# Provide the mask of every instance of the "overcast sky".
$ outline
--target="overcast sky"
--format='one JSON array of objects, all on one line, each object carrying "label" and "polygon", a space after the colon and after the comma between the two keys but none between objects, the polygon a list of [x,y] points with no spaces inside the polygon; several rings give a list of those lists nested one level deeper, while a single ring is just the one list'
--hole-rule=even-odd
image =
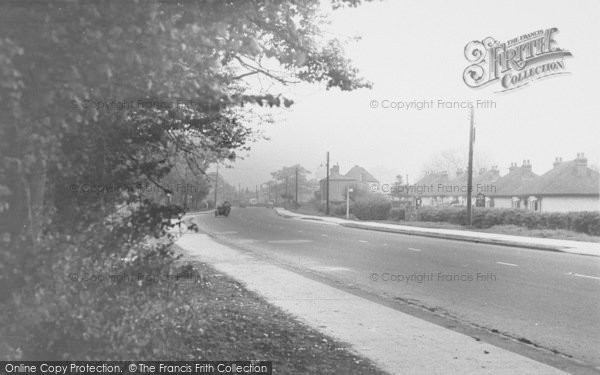
[{"label": "overcast sky", "polygon": [[[600,1],[509,1],[484,3],[480,1],[387,1],[367,4],[355,9],[334,12],[330,32],[341,37],[360,35],[362,40],[349,45],[347,53],[364,76],[374,84],[373,89],[344,93],[311,87],[289,88],[296,102],[292,109],[277,116],[277,123],[263,127],[270,140],[255,143],[248,156],[223,173],[228,182],[251,188],[268,180],[272,171],[298,163],[322,175],[326,152],[330,151],[332,164],[339,163],[342,174],[356,164],[363,166],[382,182],[391,182],[396,174],[408,174],[411,184],[421,174],[423,166],[435,154],[447,149],[468,150],[468,109],[443,109],[403,110],[371,108],[371,100],[409,101],[420,100],[449,101],[490,100],[496,103],[496,109],[477,109],[475,115],[477,130],[475,153],[483,154],[505,174],[510,163],[530,159],[534,171],[541,174],[551,168],[556,155],[566,160],[574,159],[577,153],[584,152],[591,163],[599,163],[600,115],[600,25],[597,18],[600,13]],[[559,31],[555,38],[559,47],[571,51],[574,56],[565,60],[568,74],[537,81],[522,89],[500,93],[498,84],[478,89],[467,88],[461,76],[469,64],[464,55],[465,44],[473,40],[481,40],[490,36],[502,42],[537,30],[557,27]]]}]

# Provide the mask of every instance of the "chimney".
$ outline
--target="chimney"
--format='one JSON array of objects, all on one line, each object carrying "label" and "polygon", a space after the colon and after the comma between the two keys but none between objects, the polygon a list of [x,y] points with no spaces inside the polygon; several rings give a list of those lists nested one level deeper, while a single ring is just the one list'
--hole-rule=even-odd
[{"label": "chimney", "polygon": [[511,172],[517,168],[517,163],[513,162],[512,162],[509,168],[509,172]]},{"label": "chimney", "polygon": [[555,168],[562,163],[562,157],[556,157],[554,162],[553,164],[553,168]]},{"label": "chimney", "polygon": [[336,166],[331,167],[331,174],[339,174],[339,165],[334,165]]},{"label": "chimney", "polygon": [[588,173],[587,162],[588,161],[584,154],[585,153],[578,153],[575,162],[576,175],[579,176],[587,176]]},{"label": "chimney", "polygon": [[499,174],[499,170],[497,165],[493,166],[492,167],[490,171],[491,173],[494,177],[498,177],[498,179],[500,175]]},{"label": "chimney", "polygon": [[522,168],[530,172],[532,169],[531,163],[530,160],[523,160],[523,163]]},{"label": "chimney", "polygon": [[465,173],[463,169],[462,168],[458,168],[456,171],[456,177],[460,177]]}]

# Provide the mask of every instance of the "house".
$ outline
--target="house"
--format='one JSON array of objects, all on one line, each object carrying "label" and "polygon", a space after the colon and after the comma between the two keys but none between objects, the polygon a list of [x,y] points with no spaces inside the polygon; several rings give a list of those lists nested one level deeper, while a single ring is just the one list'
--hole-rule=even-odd
[{"label": "house", "polygon": [[531,210],[541,212],[596,211],[600,210],[600,173],[588,167],[588,161],[583,153],[579,153],[574,160],[563,162],[561,158],[556,158],[552,169],[540,176],[525,183],[512,193],[512,198],[517,206]]},{"label": "house", "polygon": [[514,193],[522,186],[532,181],[539,176],[533,172],[531,162],[527,160],[523,160],[523,164],[519,167],[516,163],[511,163],[508,174],[496,180],[493,185],[494,187],[487,198],[491,199],[490,206],[498,208],[521,208],[521,199]]},{"label": "house", "polygon": [[[352,187],[366,191],[371,191],[373,186],[379,186],[379,181],[372,176],[366,169],[357,165],[352,168],[344,175],[340,174],[339,164],[330,168],[329,183],[329,196],[330,202],[342,202],[346,200],[346,195],[348,187]],[[322,200],[326,200],[327,179],[325,178],[320,180],[320,188]]]},{"label": "house", "polygon": [[[475,201],[478,194],[482,194],[485,195],[485,207],[493,207],[493,202],[488,195],[496,189],[495,183],[500,179],[500,174],[497,166],[493,166],[491,169],[481,168],[478,173],[473,175],[472,182],[472,203],[475,204]],[[446,200],[448,204],[453,205],[466,206],[468,186],[467,174],[462,168],[456,171],[456,177],[452,179],[442,186],[440,186],[440,190],[444,190],[450,197]]]},{"label": "house", "polygon": [[435,206],[447,204],[451,201],[452,192],[449,192],[446,188],[450,180],[447,171],[443,171],[441,172],[427,172],[424,177],[418,180],[413,186],[409,187],[411,195],[416,198],[421,198],[421,206]]}]

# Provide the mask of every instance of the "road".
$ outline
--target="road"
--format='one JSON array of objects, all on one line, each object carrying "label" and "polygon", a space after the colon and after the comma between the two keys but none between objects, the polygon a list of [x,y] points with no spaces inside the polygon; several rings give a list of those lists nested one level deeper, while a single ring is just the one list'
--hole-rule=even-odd
[{"label": "road", "polygon": [[574,358],[600,370],[600,258],[596,257],[405,235],[348,228],[316,221],[282,218],[268,208],[234,208],[229,218],[216,218],[211,215],[199,215],[195,220],[201,230],[215,236],[218,240],[294,268],[316,273],[337,284],[352,287],[374,296],[426,307],[430,311],[505,336],[510,336]]}]

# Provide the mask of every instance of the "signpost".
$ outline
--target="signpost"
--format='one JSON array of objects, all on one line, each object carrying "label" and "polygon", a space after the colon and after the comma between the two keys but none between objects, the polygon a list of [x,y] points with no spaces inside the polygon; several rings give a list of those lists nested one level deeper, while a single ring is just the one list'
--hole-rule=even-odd
[{"label": "signpost", "polygon": [[485,198],[486,198],[484,194],[480,192],[480,193],[477,194],[476,199],[476,207],[485,207]]}]

